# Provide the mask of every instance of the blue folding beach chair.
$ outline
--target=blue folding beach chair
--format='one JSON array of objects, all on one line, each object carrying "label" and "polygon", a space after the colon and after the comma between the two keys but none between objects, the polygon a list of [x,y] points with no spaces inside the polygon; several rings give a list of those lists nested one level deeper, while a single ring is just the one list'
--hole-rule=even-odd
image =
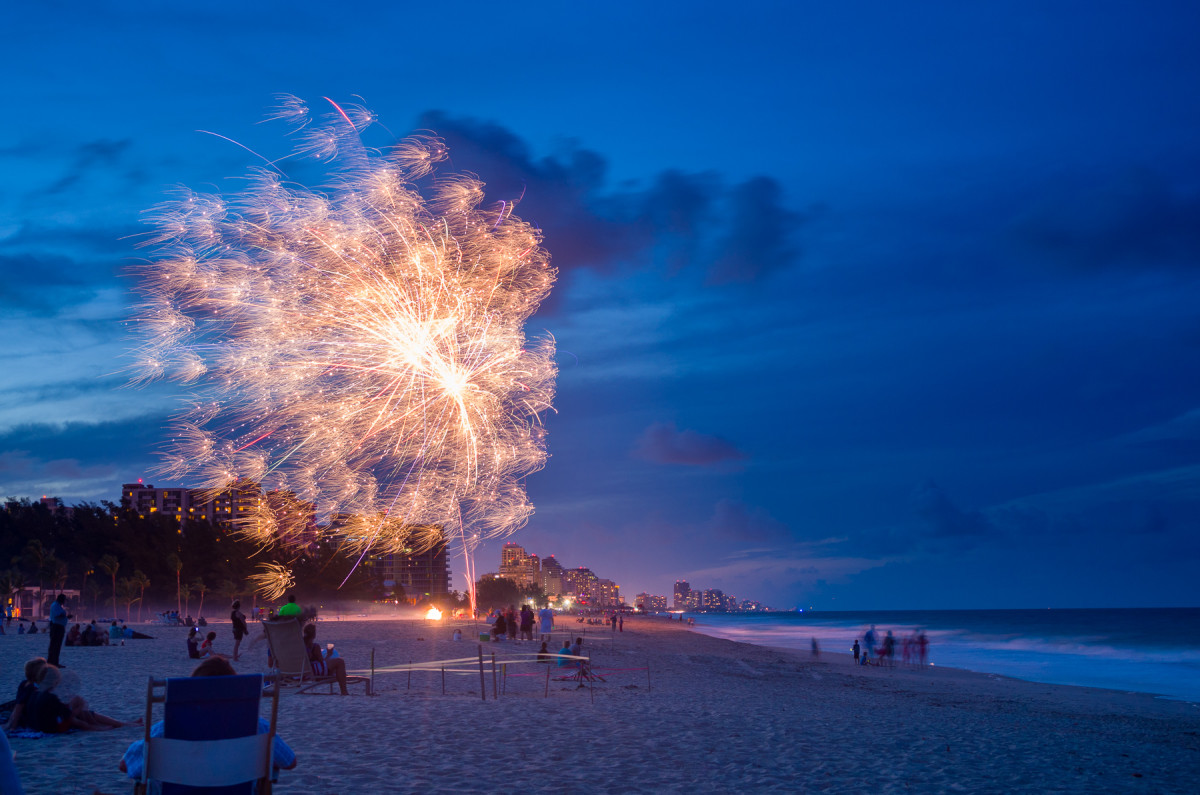
[{"label": "blue folding beach chair", "polygon": [[[269,795],[271,790],[272,752],[278,706],[278,687],[264,694],[262,674],[179,678],[149,681],[147,699],[145,764],[137,792],[145,792],[150,781],[160,781],[163,795]],[[164,703],[163,737],[150,737],[153,703]],[[269,733],[259,734],[260,702],[265,695],[271,698]]]}]

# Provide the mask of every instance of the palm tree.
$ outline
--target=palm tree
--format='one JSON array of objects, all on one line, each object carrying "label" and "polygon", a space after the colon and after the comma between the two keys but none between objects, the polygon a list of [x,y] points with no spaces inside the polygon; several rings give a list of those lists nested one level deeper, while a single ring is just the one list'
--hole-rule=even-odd
[{"label": "palm tree", "polygon": [[96,607],[99,595],[101,594],[101,587],[95,580],[87,581],[85,594],[91,599],[93,606],[92,614],[94,618],[97,614],[97,609]]},{"label": "palm tree", "polygon": [[100,569],[110,576],[112,581],[113,597],[112,601],[115,614],[118,605],[117,596],[117,581],[116,576],[120,566],[119,560],[114,556],[110,554],[106,554],[100,558],[97,564]]},{"label": "palm tree", "polygon": [[203,612],[204,597],[208,587],[201,578],[195,578],[191,584],[193,590],[199,593],[200,599],[197,615],[197,617],[201,616]]},{"label": "palm tree", "polygon": [[216,592],[230,603],[242,592],[242,588],[231,580],[226,579],[221,581],[217,587]]},{"label": "palm tree", "polygon": [[180,612],[180,616],[181,620],[186,614],[192,594],[191,584],[183,584],[179,590],[180,596],[183,601],[183,606],[184,610]]},{"label": "palm tree", "polygon": [[144,591],[151,583],[147,575],[139,570],[135,570],[133,575],[130,579],[139,589],[139,611],[138,622],[142,623],[142,609],[144,605]]},{"label": "palm tree", "polygon": [[68,575],[68,567],[66,562],[54,555],[52,549],[50,553],[46,558],[44,565],[46,575],[55,591],[55,597],[65,585]]},{"label": "palm tree", "polygon": [[79,560],[79,564],[83,572],[83,574],[80,591],[81,599],[85,592],[87,592],[88,577],[93,574],[95,569],[94,565],[90,559],[82,556]]},{"label": "palm tree", "polygon": [[179,555],[175,553],[171,553],[166,560],[168,567],[176,573],[177,583],[177,612],[181,614],[183,613],[181,590],[181,574],[183,566],[183,562]]},{"label": "palm tree", "polygon": [[131,611],[132,603],[140,600],[139,591],[139,584],[131,577],[121,578],[119,585],[119,592],[123,602],[126,604],[127,614],[126,621],[131,623]]}]

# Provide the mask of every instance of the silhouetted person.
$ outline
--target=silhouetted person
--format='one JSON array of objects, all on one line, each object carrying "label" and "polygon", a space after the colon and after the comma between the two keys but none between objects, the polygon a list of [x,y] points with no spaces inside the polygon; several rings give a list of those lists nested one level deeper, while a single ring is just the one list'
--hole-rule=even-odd
[{"label": "silhouetted person", "polygon": [[50,640],[47,661],[50,665],[59,666],[59,657],[66,633],[68,619],[72,617],[67,613],[65,606],[66,594],[59,594],[50,609],[49,630]]}]

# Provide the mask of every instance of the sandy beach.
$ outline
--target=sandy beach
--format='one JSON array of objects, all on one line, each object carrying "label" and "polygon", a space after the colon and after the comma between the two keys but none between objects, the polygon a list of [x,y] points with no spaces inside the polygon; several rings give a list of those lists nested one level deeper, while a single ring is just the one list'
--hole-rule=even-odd
[{"label": "sandy beach", "polygon": [[[444,695],[441,672],[377,672],[375,695],[327,696],[283,693],[278,730],[297,753],[299,766],[280,775],[278,793],[525,792],[1194,792],[1200,773],[1200,707],[1141,694],[1038,684],[949,669],[860,668],[845,654],[811,655],[714,639],[660,619],[633,619],[618,634],[588,626],[583,647],[607,681],[580,689],[574,681],[548,681],[544,664],[502,666],[508,654],[536,652],[538,644],[486,644],[485,699],[481,699],[478,667],[447,675]],[[62,657],[75,687],[100,712],[126,720],[142,715],[147,677],[188,675],[196,663],[185,656],[185,629],[149,626],[153,640],[129,641],[125,647],[64,648]],[[123,751],[143,730],[133,728],[10,741],[27,793],[129,792],[130,784],[116,768]],[[474,625],[459,624],[468,640],[453,642],[451,623],[416,620],[329,620],[320,621],[318,641],[335,643],[353,671],[368,669],[373,649],[377,670],[396,664],[477,656]],[[14,693],[25,659],[46,654],[47,635],[0,637],[0,688]],[[266,644],[244,645],[239,673],[265,670]],[[586,626],[561,618],[550,649]],[[220,652],[233,648],[229,624],[215,624]],[[496,654],[498,698],[493,698],[492,652]]]}]

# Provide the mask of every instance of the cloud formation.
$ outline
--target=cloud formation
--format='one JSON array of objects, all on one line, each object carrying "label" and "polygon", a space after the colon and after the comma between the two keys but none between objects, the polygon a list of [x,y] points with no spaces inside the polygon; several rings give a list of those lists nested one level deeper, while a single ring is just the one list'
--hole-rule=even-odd
[{"label": "cloud formation", "polygon": [[1019,240],[1053,258],[1081,267],[1123,266],[1140,268],[1159,267],[1194,267],[1200,263],[1200,199],[1193,190],[1181,190],[1154,170],[1138,167],[1105,183],[1060,186],[1036,202],[1013,222],[1013,229]]},{"label": "cloud formation", "polygon": [[625,267],[660,267],[667,276],[689,270],[698,272],[709,285],[758,281],[798,261],[800,251],[796,238],[805,217],[785,208],[782,186],[771,177],[759,176],[728,189],[716,173],[688,174],[675,170],[663,171],[644,186],[612,188],[607,183],[608,161],[595,152],[573,146],[559,155],[535,159],[521,138],[497,124],[430,111],[422,116],[418,126],[434,131],[446,141],[454,168],[478,174],[486,183],[489,196],[498,201],[520,198],[519,215],[543,228],[557,265],[563,271],[584,267],[610,273]]},{"label": "cloud formation", "polygon": [[691,430],[679,430],[674,423],[655,423],[648,427],[638,439],[633,452],[636,457],[656,463],[689,466],[710,466],[721,463],[744,460],[747,456],[730,442],[717,436],[707,435]]}]

